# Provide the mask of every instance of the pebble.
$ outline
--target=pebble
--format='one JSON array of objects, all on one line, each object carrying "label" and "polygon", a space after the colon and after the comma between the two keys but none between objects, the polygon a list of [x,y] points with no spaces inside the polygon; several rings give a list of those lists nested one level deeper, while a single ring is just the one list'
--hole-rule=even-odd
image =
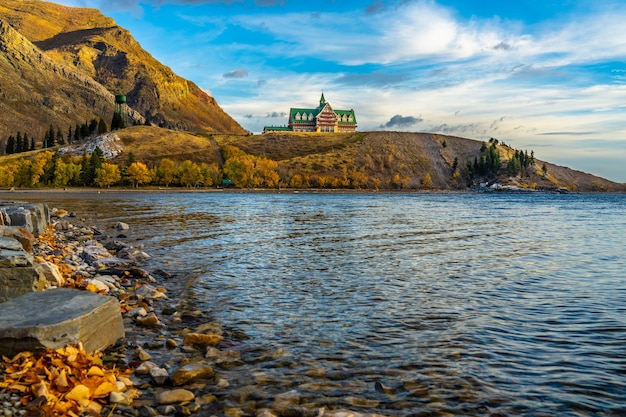
[{"label": "pebble", "polygon": [[169,379],[169,375],[167,370],[163,368],[157,367],[153,367],[155,368],[150,369],[150,375],[153,381],[158,385],[162,385]]},{"label": "pebble", "polygon": [[214,334],[189,333],[183,338],[183,345],[199,345],[204,346],[215,345],[222,340],[222,336]]},{"label": "pebble", "polygon": [[160,325],[160,322],[158,318],[155,313],[149,313],[148,315],[141,317],[136,317],[135,320],[136,324],[143,327],[156,327]]},{"label": "pebble", "polygon": [[193,400],[196,396],[192,392],[185,389],[175,389],[173,390],[163,391],[157,394],[157,400],[158,404],[163,405],[188,402]]},{"label": "pebble", "polygon": [[171,374],[170,378],[174,386],[178,386],[182,385],[200,378],[205,378],[214,376],[214,370],[209,366],[201,362],[196,362],[183,365],[177,369]]},{"label": "pebble", "polygon": [[135,355],[139,360],[144,361],[148,361],[152,359],[152,356],[142,348],[140,347],[138,347],[136,351]]}]

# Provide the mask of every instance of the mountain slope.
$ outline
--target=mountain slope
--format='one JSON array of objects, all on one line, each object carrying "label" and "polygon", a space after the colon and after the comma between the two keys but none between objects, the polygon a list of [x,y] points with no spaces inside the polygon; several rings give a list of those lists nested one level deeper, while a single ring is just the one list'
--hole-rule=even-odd
[{"label": "mountain slope", "polygon": [[[3,69],[12,69],[9,75],[0,80],[2,92],[12,97],[22,97],[30,91],[52,97],[54,110],[65,109],[67,116],[61,117],[37,106],[46,104],[33,99],[17,113],[28,115],[24,126],[36,125],[39,129],[30,135],[40,135],[52,122],[64,129],[76,123],[81,123],[94,116],[101,116],[108,122],[113,114],[113,94],[125,94],[129,106],[138,112],[140,122],[144,116],[152,123],[179,130],[204,133],[221,133],[244,134],[244,129],[220,108],[216,101],[193,83],[178,76],[169,68],[158,62],[135,41],[128,31],[116,25],[114,21],[94,9],[73,8],[35,0],[4,0],[0,6],[0,19],[4,20],[0,51],[0,60],[4,65]],[[5,120],[0,114],[0,135],[15,134],[20,128],[18,116]],[[92,106],[86,109],[66,104],[79,95],[90,96]],[[102,86],[95,95],[90,89],[84,91],[83,84],[93,82]],[[58,91],[59,73],[74,80],[74,85],[65,81],[61,85],[63,92]],[[13,84],[21,73],[31,74],[20,83]],[[27,48],[33,56],[28,58],[18,51]],[[8,24],[16,30],[9,33]],[[19,40],[13,32],[22,36]]]},{"label": "mountain slope", "polygon": [[114,97],[106,88],[91,78],[54,61],[0,18],[0,135],[4,136],[21,131],[42,137],[44,132],[51,124],[65,128],[98,115],[102,109],[112,109]]}]

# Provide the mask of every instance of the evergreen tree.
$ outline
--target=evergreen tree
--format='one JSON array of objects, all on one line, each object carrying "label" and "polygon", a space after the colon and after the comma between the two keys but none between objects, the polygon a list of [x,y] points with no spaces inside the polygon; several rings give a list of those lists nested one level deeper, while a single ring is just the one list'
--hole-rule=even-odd
[{"label": "evergreen tree", "polygon": [[68,129],[67,140],[68,144],[71,144],[73,139],[72,126],[70,125]]},{"label": "evergreen tree", "polygon": [[80,136],[80,126],[77,124],[76,124],[74,132],[74,142],[76,142],[80,141],[81,137]]},{"label": "evergreen tree", "polygon": [[30,141],[30,151],[35,150],[35,142],[34,138],[31,138]]},{"label": "evergreen tree", "polygon": [[65,140],[62,132],[60,128],[57,130],[56,139],[56,143],[59,145],[65,145]]},{"label": "evergreen tree", "polygon": [[100,119],[98,125],[98,134],[103,134],[107,132],[107,126],[105,121],[101,118]]},{"label": "evergreen tree", "polygon": [[96,133],[96,132],[98,128],[98,122],[95,118],[91,120],[89,126],[89,133],[92,134]]},{"label": "evergreen tree", "polygon": [[93,178],[90,178],[90,174],[89,170],[90,166],[90,157],[84,151],[81,161],[80,179],[84,186],[86,186],[91,185],[91,181],[93,181]]},{"label": "evergreen tree", "polygon": [[40,182],[45,185],[49,185],[53,184],[55,180],[55,176],[57,168],[60,155],[56,151],[49,160],[45,163],[43,173],[40,178]]},{"label": "evergreen tree", "polygon": [[81,127],[80,129],[80,133],[81,139],[83,139],[89,136],[89,127],[86,121]]},{"label": "evergreen tree", "polygon": [[452,168],[453,172],[457,172],[456,171],[458,167],[458,157],[455,157]]},{"label": "evergreen tree", "polygon": [[97,170],[102,168],[103,161],[104,157],[103,151],[97,146],[92,153],[87,168],[86,181],[86,185],[93,185],[95,182]]},{"label": "evergreen tree", "polygon": [[15,139],[11,134],[8,139],[6,145],[5,152],[7,155],[16,153],[15,146],[16,146]]},{"label": "evergreen tree", "polygon": [[119,129],[126,128],[125,123],[120,113],[115,112],[111,123],[111,131]]},{"label": "evergreen tree", "polygon": [[17,132],[15,149],[15,153],[20,153],[24,151],[24,146],[22,138],[21,132]]}]

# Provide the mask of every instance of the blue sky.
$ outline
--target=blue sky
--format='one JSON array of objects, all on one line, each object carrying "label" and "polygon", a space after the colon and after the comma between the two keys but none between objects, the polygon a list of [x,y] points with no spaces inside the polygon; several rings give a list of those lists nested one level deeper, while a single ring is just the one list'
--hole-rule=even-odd
[{"label": "blue sky", "polygon": [[540,159],[626,183],[626,4],[619,0],[506,1],[462,0],[379,0],[357,1],[328,0],[312,1],[268,0],[57,0],[64,5],[97,8],[127,29],[154,57],[214,96],[220,105],[246,129],[259,134],[265,125],[286,125],[288,108],[317,106],[321,92],[335,109],[355,109],[360,130],[388,130],[434,132],[484,140],[494,137],[518,149],[533,150]]}]

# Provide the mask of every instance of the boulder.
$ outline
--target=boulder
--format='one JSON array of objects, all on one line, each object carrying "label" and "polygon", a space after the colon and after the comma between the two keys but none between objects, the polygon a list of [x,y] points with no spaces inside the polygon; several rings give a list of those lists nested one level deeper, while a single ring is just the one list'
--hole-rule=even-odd
[{"label": "boulder", "polygon": [[57,266],[51,262],[43,262],[39,264],[39,265],[43,274],[50,285],[57,287],[61,287],[65,284],[65,280]]},{"label": "boulder", "polygon": [[50,216],[48,206],[42,203],[4,202],[0,202],[0,216],[4,225],[22,227],[26,229],[36,237],[45,231],[50,220]]},{"label": "boulder", "polygon": [[92,244],[88,244],[83,247],[82,255],[82,259],[90,265],[97,261],[108,258],[112,256],[108,250],[98,243],[94,242],[89,242]]},{"label": "boulder", "polygon": [[32,233],[25,229],[20,227],[8,226],[0,226],[0,235],[7,237],[12,238],[20,242],[24,250],[25,251],[31,253],[35,242],[35,237]]},{"label": "boulder", "polygon": [[86,351],[91,352],[104,349],[124,337],[124,328],[118,300],[112,297],[98,295],[90,292],[64,288],[60,288],[41,292],[32,292],[0,304],[0,354],[10,356],[23,351],[41,348],[59,348],[69,344],[76,345],[81,342]]},{"label": "boulder", "polygon": [[27,253],[22,249],[22,245],[16,240],[4,237],[0,237],[0,303],[33,291],[40,291],[44,289],[47,283],[39,265],[34,260],[33,256]]}]

